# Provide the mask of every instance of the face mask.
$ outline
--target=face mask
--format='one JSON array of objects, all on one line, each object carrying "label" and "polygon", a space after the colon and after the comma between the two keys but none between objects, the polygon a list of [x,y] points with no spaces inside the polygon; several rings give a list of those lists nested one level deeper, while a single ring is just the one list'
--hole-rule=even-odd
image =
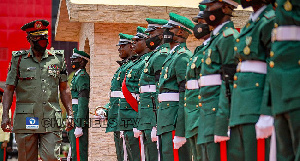
[{"label": "face mask", "polygon": [[73,62],[72,60],[71,65],[72,69],[75,70],[79,68],[80,67],[80,63],[78,62]]},{"label": "face mask", "polygon": [[159,35],[154,36],[156,37],[152,37],[146,40],[146,44],[149,49],[153,50],[158,46],[159,46],[162,40],[162,39],[159,38]]},{"label": "face mask", "polygon": [[222,6],[221,8],[211,11],[204,11],[204,19],[208,25],[215,26],[219,25],[221,21],[225,15],[222,10]]},{"label": "face mask", "polygon": [[255,5],[259,4],[262,2],[259,0],[241,0],[241,4],[243,8],[245,8]]},{"label": "face mask", "polygon": [[209,34],[210,34],[211,30],[210,32],[209,25],[207,24],[200,23],[196,25],[195,26],[193,30],[193,33],[196,38],[199,39],[200,39],[205,36]]},{"label": "face mask", "polygon": [[173,41],[174,33],[169,31],[169,29],[166,29],[163,33],[163,37],[164,43],[172,43]]},{"label": "face mask", "polygon": [[44,53],[48,44],[48,39],[44,38],[45,39],[41,39],[36,41],[32,40],[34,45],[34,47],[33,47],[36,51],[40,53]]}]

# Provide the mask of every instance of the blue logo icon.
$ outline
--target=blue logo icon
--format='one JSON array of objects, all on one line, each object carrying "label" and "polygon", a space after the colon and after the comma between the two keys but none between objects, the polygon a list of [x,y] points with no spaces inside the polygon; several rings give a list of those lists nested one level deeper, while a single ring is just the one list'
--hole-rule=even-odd
[{"label": "blue logo icon", "polygon": [[26,117],[26,129],[38,129],[39,127],[39,121],[38,117]]}]

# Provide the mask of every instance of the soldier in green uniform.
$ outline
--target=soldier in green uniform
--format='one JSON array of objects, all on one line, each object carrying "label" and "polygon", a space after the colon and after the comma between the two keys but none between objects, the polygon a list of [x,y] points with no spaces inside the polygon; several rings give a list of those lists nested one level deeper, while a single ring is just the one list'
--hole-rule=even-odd
[{"label": "soldier in green uniform", "polygon": [[117,61],[117,62],[120,66],[115,73],[111,81],[110,96],[110,103],[107,115],[108,115],[108,125],[106,129],[106,132],[114,132],[114,138],[117,156],[118,161],[123,161],[124,156],[123,149],[123,141],[121,137],[120,136],[120,132],[117,128],[117,121],[119,106],[119,99],[121,98],[122,94],[121,89],[122,85],[122,81],[124,78],[125,74],[123,74],[123,79],[121,75],[121,74],[126,72],[126,68],[131,61],[130,58],[135,54],[132,49],[132,45],[133,41],[132,42],[133,35],[131,35],[120,33],[119,36],[119,43],[116,45],[119,46],[118,52],[119,50],[119,57],[123,60],[121,61]]},{"label": "soldier in green uniform", "polygon": [[[69,116],[72,116],[71,95],[67,83],[67,75],[66,66],[63,50],[54,50],[52,51],[46,50],[48,43],[48,32],[47,27],[50,23],[45,20],[36,20],[24,25],[21,29],[27,32],[27,39],[31,47],[29,50],[22,50],[13,53],[7,77],[3,101],[3,111],[1,127],[2,127],[3,131],[11,130],[11,124],[8,116],[8,112],[11,106],[14,91],[16,91],[16,95],[17,99],[12,132],[16,133],[16,139],[18,146],[18,161],[38,161],[38,149],[41,160],[50,161],[55,161],[59,159],[59,150],[61,142],[61,129],[62,125],[61,110],[58,100],[58,88],[59,90],[62,102],[66,109]],[[71,122],[67,122],[67,130],[70,130],[71,126],[70,127]]]},{"label": "soldier in green uniform", "polygon": [[201,49],[206,45],[209,40],[211,30],[210,29],[209,25],[206,24],[203,18],[203,13],[206,7],[205,5],[199,5],[199,12],[197,16],[192,19],[196,24],[193,31],[194,35],[197,39],[204,40],[203,44],[202,44],[195,49],[194,54],[190,59],[187,67],[186,76],[186,82],[185,99],[184,97],[185,105],[184,111],[185,113],[185,136],[190,143],[191,149],[192,147],[193,160],[197,161],[201,161],[200,148],[199,144],[197,145],[198,130],[199,118],[199,100],[201,97],[199,94],[200,86],[199,88],[198,80],[200,77],[200,71],[202,62],[201,60],[203,57],[203,53]]},{"label": "soldier in green uniform", "polygon": [[192,160],[189,145],[186,141],[185,135],[184,100],[185,85],[186,81],[185,79],[187,64],[193,53],[186,47],[186,40],[191,33],[195,25],[187,18],[174,13],[169,14],[170,19],[167,24],[163,26],[165,30],[163,34],[165,43],[169,43],[171,51],[169,53],[163,64],[161,75],[159,81],[159,93],[158,98],[159,102],[157,124],[157,133],[160,137],[160,147],[161,159],[165,161],[172,160],[178,160],[182,161],[187,160]]},{"label": "soldier in green uniform", "polygon": [[270,100],[272,107],[272,112],[274,116],[274,120],[277,142],[277,160],[292,161],[300,160],[300,122],[299,118],[300,114],[300,92],[299,88],[300,76],[300,56],[299,52],[300,46],[300,10],[300,5],[299,1],[291,0],[276,0],[275,7],[276,5],[276,16],[274,28],[272,35],[272,39],[273,43],[271,48],[268,74],[270,78],[270,84],[271,96]]},{"label": "soldier in green uniform", "polygon": [[151,53],[150,50],[146,45],[146,40],[148,36],[145,32],[146,29],[138,26],[137,29],[137,34],[133,38],[134,42],[133,46],[133,50],[139,55],[127,69],[125,77],[122,84],[122,91],[123,95],[120,100],[120,104],[118,120],[119,122],[120,130],[124,131],[124,135],[129,161],[139,161],[144,157],[144,153],[140,153],[140,144],[143,145],[138,141],[142,141],[140,137],[141,132],[136,129],[138,125],[138,113],[139,89],[138,85],[140,77],[143,71],[145,64],[145,59],[146,61]]},{"label": "soldier in green uniform", "polygon": [[[234,49],[236,58],[239,62],[234,78],[229,125],[230,127],[230,139],[228,143],[228,160],[239,160],[250,161],[257,160],[257,139],[261,139],[268,138],[272,133],[272,128],[267,129],[267,125],[273,126],[273,119],[271,116],[271,109],[267,110],[263,110],[262,101],[267,70],[268,53],[270,52],[271,44],[271,32],[274,25],[275,13],[271,4],[267,5],[266,2],[259,0],[255,0],[249,1],[245,0],[241,0],[242,7],[246,8],[252,5],[253,11],[245,27],[241,29],[241,32],[237,38]],[[269,156],[269,139],[267,139],[265,143],[265,160],[268,160]]]},{"label": "soldier in green uniform", "polygon": [[[234,25],[230,18],[234,8],[238,6],[238,3],[233,0],[224,0],[221,2],[217,0],[205,0],[200,3],[207,6],[204,12],[204,19],[208,25],[215,27],[210,36],[210,40],[206,46],[202,48],[203,55],[199,82],[200,90],[199,102],[200,112],[200,116],[198,131],[198,138],[197,143],[200,144],[201,152],[201,157],[203,161],[212,160],[220,160],[220,146],[219,142],[228,140],[228,108],[229,110],[228,100],[226,96],[226,85],[228,90],[231,83],[223,77],[223,81],[220,70],[230,68],[232,65],[234,72],[236,63],[234,56],[234,49],[233,51],[235,37],[239,34],[234,28]],[[227,76],[231,70],[224,70]]]},{"label": "soldier in green uniform", "polygon": [[143,131],[143,138],[145,153],[145,161],[158,161],[158,152],[156,143],[157,139],[156,132],[156,117],[153,108],[156,108],[158,104],[157,97],[157,85],[161,71],[162,65],[168,53],[169,49],[169,44],[163,44],[162,40],[163,38],[163,32],[165,30],[161,27],[169,21],[161,19],[155,19],[147,18],[146,20],[148,23],[148,27],[145,31],[150,34],[150,38],[146,40],[146,44],[148,48],[153,50],[145,62],[145,68],[142,73],[140,79],[139,84],[140,92],[140,96],[138,112],[139,124],[137,129]]},{"label": "soldier in green uniform", "polygon": [[[90,82],[90,78],[88,73],[87,73],[85,68],[90,58],[88,54],[83,51],[78,51],[75,47],[71,58],[71,62],[72,68],[75,72],[71,82],[72,105],[73,113],[74,111],[74,116],[73,120],[74,120],[75,129],[72,129],[68,134],[71,145],[72,151],[72,159],[77,161],[77,155],[76,146],[79,146],[79,155],[81,161],[88,161],[88,129],[89,109],[88,105],[89,105]],[[79,145],[76,145],[76,138],[79,138]]]}]

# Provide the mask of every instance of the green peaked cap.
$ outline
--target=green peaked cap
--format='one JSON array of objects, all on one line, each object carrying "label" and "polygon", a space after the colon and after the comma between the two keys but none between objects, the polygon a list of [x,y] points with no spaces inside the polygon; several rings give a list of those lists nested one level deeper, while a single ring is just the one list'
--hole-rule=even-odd
[{"label": "green peaked cap", "polygon": [[133,36],[133,35],[126,34],[120,33],[119,35],[120,39],[123,39],[132,40]]},{"label": "green peaked cap", "polygon": [[139,26],[137,28],[137,32],[136,36],[133,37],[133,39],[137,39],[138,38],[143,39],[147,38],[149,34],[145,32],[146,30],[147,29]]},{"label": "green peaked cap", "polygon": [[150,32],[155,30],[159,28],[162,28],[162,26],[168,23],[168,20],[162,19],[158,19],[146,18],[146,20],[148,23],[148,27],[145,32]]},{"label": "green peaked cap", "polygon": [[206,5],[203,5],[199,4],[198,7],[200,11],[204,11],[206,9]]},{"label": "green peaked cap", "polygon": [[204,10],[206,9],[206,5],[202,5],[200,4],[198,5],[199,11],[198,15],[192,18],[192,20],[196,23],[198,23],[198,19],[200,18],[203,19],[204,17]]},{"label": "green peaked cap", "polygon": [[235,7],[236,7],[240,4],[240,0],[204,0],[201,2],[199,3],[204,5],[210,3],[217,2],[221,2],[229,4]]},{"label": "green peaked cap", "polygon": [[127,34],[119,33],[119,39],[120,37],[119,42],[116,46],[125,45],[131,43],[132,43],[132,38],[135,36]]},{"label": "green peaked cap", "polygon": [[148,23],[149,24],[156,24],[163,25],[168,23],[168,20],[162,19],[158,19],[146,18],[146,20]]},{"label": "green peaked cap", "polygon": [[169,13],[169,15],[170,19],[167,24],[162,27],[168,28],[172,28],[178,26],[183,28],[183,29],[191,34],[192,34],[192,31],[195,25],[194,25],[192,21],[185,17],[174,13],[173,12]]},{"label": "green peaked cap", "polygon": [[86,52],[77,50],[77,48],[74,48],[73,50],[73,54],[71,58],[72,59],[81,57],[82,58],[86,59],[86,60],[90,59],[90,57]]}]

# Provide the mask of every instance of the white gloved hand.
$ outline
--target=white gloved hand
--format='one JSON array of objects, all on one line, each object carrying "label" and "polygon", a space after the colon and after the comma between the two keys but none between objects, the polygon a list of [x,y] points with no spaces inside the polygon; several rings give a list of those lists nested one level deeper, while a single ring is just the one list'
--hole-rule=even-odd
[{"label": "white gloved hand", "polygon": [[269,137],[273,134],[272,133],[274,127],[273,123],[274,125],[274,118],[272,116],[264,115],[260,115],[259,119],[255,126],[256,132],[256,138],[259,139],[264,139]]},{"label": "white gloved hand", "polygon": [[83,135],[83,131],[81,127],[76,127],[74,133],[75,137],[77,138],[82,136]]},{"label": "white gloved hand", "polygon": [[231,138],[227,136],[222,136],[214,135],[214,142],[217,143],[224,141],[227,141]]},{"label": "white gloved hand", "polygon": [[173,141],[174,145],[174,149],[178,149],[183,146],[186,142],[186,138],[185,137],[175,136],[174,137]]},{"label": "white gloved hand", "polygon": [[155,127],[153,127],[151,133],[151,138],[152,142],[156,142],[158,139],[157,132],[157,128]]},{"label": "white gloved hand", "polygon": [[100,109],[96,111],[96,115],[99,116],[100,116],[100,118],[104,119],[106,115],[106,112],[102,109]]},{"label": "white gloved hand", "polygon": [[101,119],[101,116],[95,115],[92,116],[96,119]]},{"label": "white gloved hand", "polygon": [[137,128],[133,128],[134,136],[135,138],[139,138],[139,136],[143,133],[141,131],[136,129]]},{"label": "white gloved hand", "polygon": [[230,129],[228,129],[227,136],[222,136],[214,135],[214,142],[217,143],[224,141],[228,141],[230,138]]},{"label": "white gloved hand", "polygon": [[124,131],[120,131],[120,138],[124,138]]}]

